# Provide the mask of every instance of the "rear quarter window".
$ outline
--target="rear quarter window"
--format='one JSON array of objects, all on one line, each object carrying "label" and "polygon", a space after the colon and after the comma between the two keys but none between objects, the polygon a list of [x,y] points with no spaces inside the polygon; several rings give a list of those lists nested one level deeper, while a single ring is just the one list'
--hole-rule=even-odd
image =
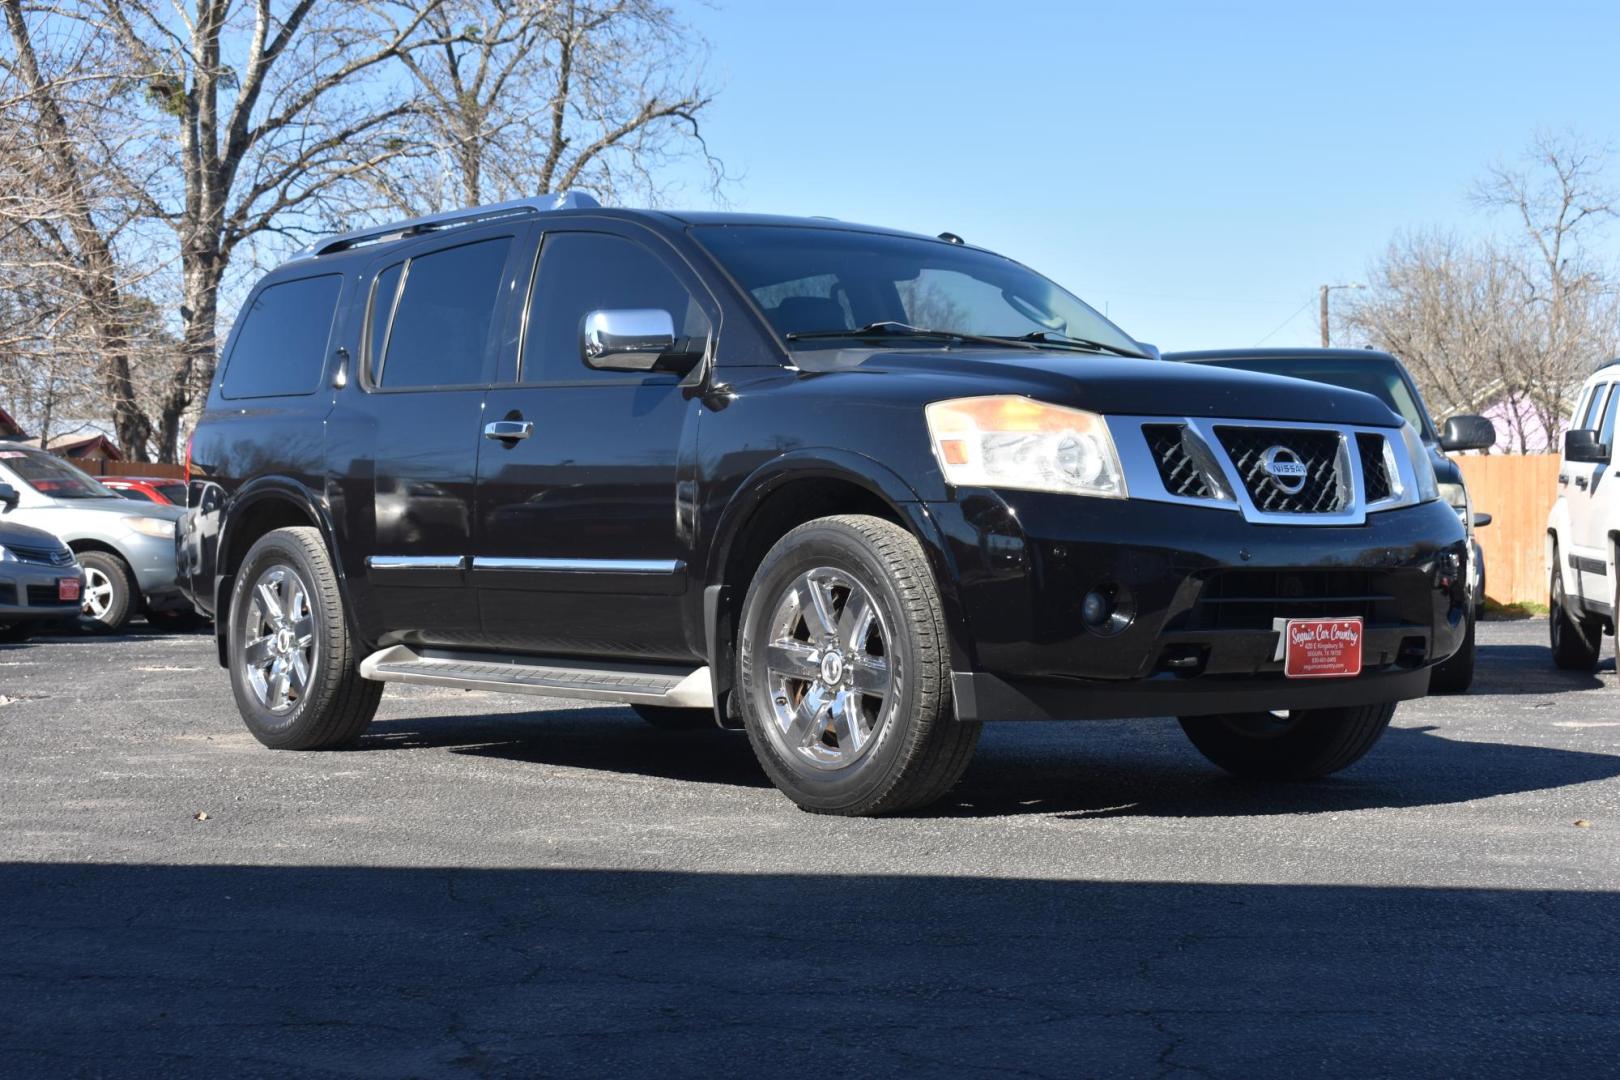
[{"label": "rear quarter window", "polygon": [[331,274],[277,283],[259,291],[239,315],[239,326],[221,385],[221,397],[232,399],[309,395],[315,392],[320,382],[341,286],[341,275]]}]

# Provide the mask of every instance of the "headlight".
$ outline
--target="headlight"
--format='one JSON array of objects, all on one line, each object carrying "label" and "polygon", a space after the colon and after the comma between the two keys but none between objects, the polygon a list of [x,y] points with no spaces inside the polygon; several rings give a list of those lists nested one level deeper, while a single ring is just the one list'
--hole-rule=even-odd
[{"label": "headlight", "polygon": [[931,403],[924,410],[934,449],[946,480],[953,485],[1032,490],[1110,498],[1127,498],[1125,478],[1105,418],[1094,413],[1042,403],[1022,396],[1005,395],[958,399]]},{"label": "headlight", "polygon": [[1438,486],[1439,495],[1447,504],[1451,506],[1466,526],[1470,523],[1471,517],[1468,498],[1465,487],[1462,483],[1440,482]]},{"label": "headlight", "polygon": [[1418,502],[1425,503],[1439,497],[1438,483],[1428,451],[1415,430],[1408,421],[1401,429],[1403,441],[1416,479]]},{"label": "headlight", "polygon": [[125,519],[125,525],[134,531],[150,537],[165,539],[172,539],[175,534],[175,523],[172,519],[140,516],[134,516]]},{"label": "headlight", "polygon": [[5,547],[0,544],[0,563],[13,562],[20,561]]}]

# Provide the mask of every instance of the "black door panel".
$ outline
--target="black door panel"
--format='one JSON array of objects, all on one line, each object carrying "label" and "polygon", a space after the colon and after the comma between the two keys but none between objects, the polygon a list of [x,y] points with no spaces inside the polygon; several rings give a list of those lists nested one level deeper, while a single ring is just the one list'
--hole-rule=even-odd
[{"label": "black door panel", "polygon": [[684,628],[682,596],[689,590],[690,527],[683,524],[676,499],[683,471],[690,472],[696,444],[697,403],[689,386],[672,374],[595,371],[584,364],[579,347],[580,324],[589,310],[660,307],[671,311],[678,332],[705,341],[712,321],[694,297],[701,294],[650,248],[628,236],[606,232],[551,232],[542,244],[522,361],[522,384],[492,387],[487,402],[487,420],[533,424],[526,439],[481,439],[473,577],[478,589],[485,633],[494,645],[533,652],[685,660],[698,655]]},{"label": "black door panel", "polygon": [[477,229],[393,250],[370,267],[362,283],[369,299],[354,323],[368,331],[351,345],[356,368],[339,398],[328,435],[332,469],[343,489],[334,501],[365,559],[345,570],[362,583],[367,627],[380,642],[404,641],[449,646],[479,642],[481,629],[477,600],[467,567],[473,544],[474,496],[486,391],[503,353],[515,350],[513,286],[530,262],[526,228]]}]

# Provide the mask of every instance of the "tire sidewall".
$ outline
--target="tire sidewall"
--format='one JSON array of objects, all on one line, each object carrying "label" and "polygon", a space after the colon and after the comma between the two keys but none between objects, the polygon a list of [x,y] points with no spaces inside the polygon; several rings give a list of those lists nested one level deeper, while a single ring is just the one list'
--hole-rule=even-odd
[{"label": "tire sidewall", "polygon": [[[738,648],[738,685],[742,691],[744,724],[758,757],[776,786],[788,789],[796,802],[820,809],[840,809],[865,802],[892,785],[904,759],[915,722],[918,680],[913,676],[918,660],[914,628],[904,616],[905,604],[881,559],[854,530],[826,521],[791,534],[766,556],[755,576],[745,603]],[[890,717],[878,733],[876,743],[855,764],[839,770],[821,770],[790,760],[781,752],[764,726],[774,722],[769,707],[769,688],[763,667],[752,664],[752,658],[761,654],[771,632],[770,618],[785,586],[806,571],[824,565],[854,577],[882,608],[881,616],[889,630],[886,646],[890,656],[895,698]]]},{"label": "tire sidewall", "polygon": [[[247,555],[233,585],[229,614],[227,654],[231,684],[242,717],[253,736],[272,749],[303,744],[306,730],[318,723],[323,706],[325,665],[331,662],[334,644],[327,634],[328,618],[323,592],[319,585],[321,568],[314,565],[303,548],[291,540],[271,532],[256,542]],[[276,715],[262,705],[247,680],[240,661],[251,603],[249,591],[264,571],[274,565],[286,565],[301,577],[309,601],[317,649],[306,685],[306,693],[288,714]]]},{"label": "tire sidewall", "polygon": [[121,556],[100,550],[81,553],[78,558],[81,566],[92,568],[106,577],[114,590],[113,598],[103,619],[86,614],[79,616],[78,624],[81,629],[91,634],[109,634],[118,632],[128,624],[133,614],[135,587],[132,574]]}]

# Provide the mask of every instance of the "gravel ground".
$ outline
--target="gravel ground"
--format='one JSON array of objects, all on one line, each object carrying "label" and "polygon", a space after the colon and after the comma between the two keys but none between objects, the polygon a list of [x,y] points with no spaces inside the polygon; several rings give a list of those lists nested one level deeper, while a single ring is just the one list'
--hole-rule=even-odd
[{"label": "gravel ground", "polygon": [[1614,1075],[1620,1033],[1620,690],[1611,658],[1594,677],[1554,671],[1541,621],[1484,624],[1476,693],[1409,703],[1367,760],[1331,782],[1269,789],[1231,781],[1201,761],[1171,721],[993,726],[958,791],[930,813],[898,820],[856,821],[803,815],[766,785],[740,735],[657,733],[622,709],[395,686],[358,752],[273,754],[245,734],[207,635],[52,640],[0,650],[0,1072],[10,1076],[590,1076],[625,1075],[1273,1076]]}]

